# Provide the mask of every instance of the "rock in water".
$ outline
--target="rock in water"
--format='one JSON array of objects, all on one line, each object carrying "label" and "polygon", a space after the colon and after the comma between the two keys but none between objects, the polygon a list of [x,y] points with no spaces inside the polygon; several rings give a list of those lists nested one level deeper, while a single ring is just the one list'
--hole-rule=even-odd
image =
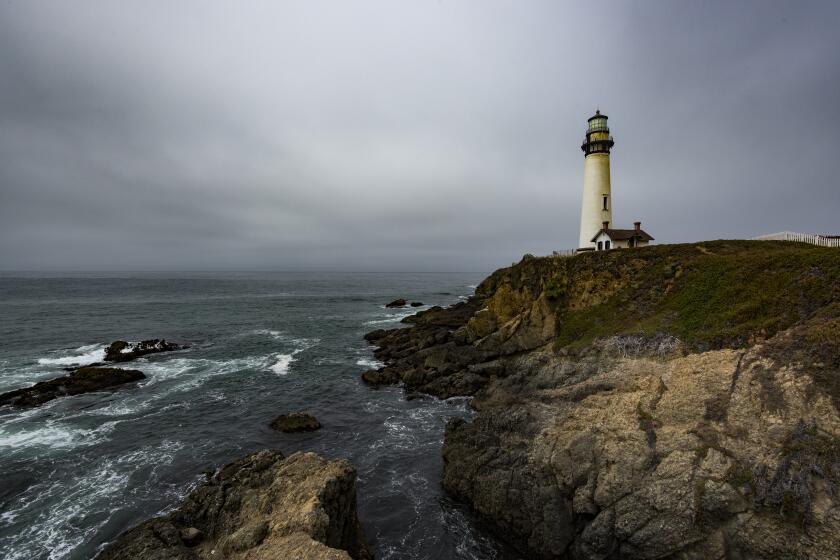
[{"label": "rock in water", "polygon": [[296,413],[284,414],[279,416],[268,425],[273,429],[287,433],[301,432],[306,431],[313,431],[319,429],[321,426],[318,420],[313,416],[307,413],[301,412],[294,412]]},{"label": "rock in water", "polygon": [[144,379],[145,375],[141,371],[115,368],[83,367],[75,370],[68,375],[46,381],[40,382],[30,387],[16,390],[0,395],[0,405],[6,404],[25,407],[37,406],[59,397],[74,395],[102,390],[123,384]]},{"label": "rock in water", "polygon": [[394,308],[405,307],[407,303],[405,299],[401,298],[399,298],[387,304],[386,305],[387,308]]},{"label": "rock in water", "polygon": [[142,356],[156,353],[179,350],[187,348],[187,346],[172,343],[162,339],[151,339],[132,344],[125,341],[115,341],[107,348],[106,353],[105,360],[109,362],[126,362]]},{"label": "rock in water", "polygon": [[410,306],[413,307],[420,307],[424,305],[422,302],[418,302],[414,301],[416,302],[411,302]]},{"label": "rock in water", "polygon": [[368,560],[372,559],[356,510],[355,469],[347,460],[327,460],[313,453],[297,453],[286,458],[277,450],[264,450],[249,455],[225,467],[188,496],[179,508],[165,516],[150,519],[125,532],[97,556],[98,560],[136,559],[151,560],[272,560],[276,559],[327,560]]}]

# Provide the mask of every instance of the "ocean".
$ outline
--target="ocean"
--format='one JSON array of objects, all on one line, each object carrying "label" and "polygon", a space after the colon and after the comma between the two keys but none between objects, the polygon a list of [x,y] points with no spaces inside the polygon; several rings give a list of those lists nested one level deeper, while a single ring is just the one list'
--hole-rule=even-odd
[{"label": "ocean", "polygon": [[[191,345],[187,350],[150,356],[122,365],[145,372],[147,379],[112,391],[61,398],[31,410],[0,408],[0,559],[89,559],[118,534],[146,518],[170,511],[203,479],[202,470],[216,468],[259,448],[277,448],[287,454],[302,450],[349,459],[358,469],[359,514],[377,559],[509,559],[513,555],[484,530],[468,509],[449,498],[441,488],[443,430],[447,417],[471,415],[466,398],[405,400],[401,388],[372,389],[360,382],[360,373],[376,364],[363,335],[370,330],[400,326],[399,320],[418,309],[386,309],[383,304],[400,296],[429,305],[449,305],[472,294],[483,273],[100,273],[96,274],[6,274],[0,277],[0,393],[64,374],[63,368],[99,361],[109,341],[160,338]],[[317,432],[284,435],[266,426],[278,414],[301,410],[312,412],[324,426]]]}]

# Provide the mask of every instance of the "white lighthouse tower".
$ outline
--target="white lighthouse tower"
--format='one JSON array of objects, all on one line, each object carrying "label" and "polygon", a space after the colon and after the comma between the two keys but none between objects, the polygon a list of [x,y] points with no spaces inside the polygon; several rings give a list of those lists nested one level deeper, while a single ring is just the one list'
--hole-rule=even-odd
[{"label": "white lighthouse tower", "polygon": [[610,151],[614,143],[607,125],[607,116],[596,111],[595,115],[588,119],[586,138],[581,147],[585,154],[584,173],[584,182],[578,251],[595,250],[596,244],[593,238],[602,230],[612,226],[612,208],[610,174]]}]

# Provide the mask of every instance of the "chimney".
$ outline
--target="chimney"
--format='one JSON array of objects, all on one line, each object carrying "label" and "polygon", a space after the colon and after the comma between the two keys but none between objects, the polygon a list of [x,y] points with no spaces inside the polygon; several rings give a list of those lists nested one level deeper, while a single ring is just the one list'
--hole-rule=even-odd
[{"label": "chimney", "polygon": [[634,227],[635,231],[640,231],[641,222],[637,221],[638,222],[634,222]]},{"label": "chimney", "polygon": [[608,221],[604,221],[603,224],[603,229],[606,230],[608,229],[609,223]]}]

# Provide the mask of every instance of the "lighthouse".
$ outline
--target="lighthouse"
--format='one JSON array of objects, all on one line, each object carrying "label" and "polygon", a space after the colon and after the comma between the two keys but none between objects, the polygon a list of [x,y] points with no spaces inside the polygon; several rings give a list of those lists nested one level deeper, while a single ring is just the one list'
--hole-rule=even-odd
[{"label": "lighthouse", "polygon": [[609,228],[612,224],[612,208],[610,174],[610,151],[614,143],[607,124],[608,117],[597,110],[595,115],[588,119],[588,123],[585,140],[581,147],[585,154],[584,167],[584,181],[578,251],[592,250],[597,247],[594,238],[603,229]]}]

